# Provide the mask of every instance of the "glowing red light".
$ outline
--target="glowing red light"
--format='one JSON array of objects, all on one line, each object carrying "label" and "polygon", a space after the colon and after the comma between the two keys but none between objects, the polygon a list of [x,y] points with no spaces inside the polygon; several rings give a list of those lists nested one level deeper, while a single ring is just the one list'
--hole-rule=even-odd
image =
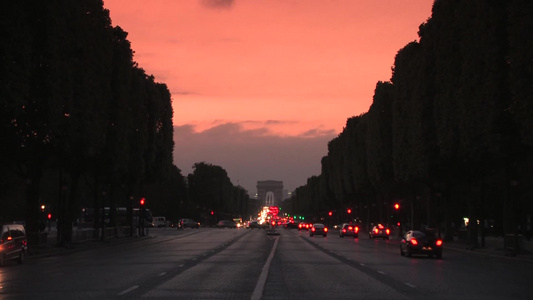
[{"label": "glowing red light", "polygon": [[350,214],[351,214],[352,210],[351,209],[347,209],[347,213]]},{"label": "glowing red light", "polygon": [[352,226],[348,226],[348,230],[351,231],[353,230],[353,227]]},{"label": "glowing red light", "polygon": [[355,231],[354,229],[355,233],[358,233],[359,229],[359,227],[355,227]]},{"label": "glowing red light", "polygon": [[317,230],[313,227],[312,227],[311,231],[313,231],[313,232]]},{"label": "glowing red light", "polygon": [[386,229],[386,234],[389,235],[390,234],[390,230],[388,229]]},{"label": "glowing red light", "polygon": [[324,229],[324,232],[328,232],[328,228],[326,226]]},{"label": "glowing red light", "polygon": [[397,202],[396,204],[395,202],[394,207],[396,210],[399,210],[400,206]]},{"label": "glowing red light", "polygon": [[51,219],[52,217],[51,213],[50,212],[47,216],[48,219]]},{"label": "glowing red light", "polygon": [[343,228],[342,231],[344,233],[346,233],[347,232],[345,228]]},{"label": "glowing red light", "polygon": [[143,206],[144,206],[145,202],[145,198],[141,198],[140,201],[140,205]]},{"label": "glowing red light", "polygon": [[437,240],[436,243],[437,246],[441,246],[443,244],[442,240]]},{"label": "glowing red light", "polygon": [[412,245],[417,245],[418,243],[416,239],[411,239],[411,241],[410,241]]},{"label": "glowing red light", "polygon": [[374,230],[374,234],[375,232],[377,234],[379,231],[376,227]]}]

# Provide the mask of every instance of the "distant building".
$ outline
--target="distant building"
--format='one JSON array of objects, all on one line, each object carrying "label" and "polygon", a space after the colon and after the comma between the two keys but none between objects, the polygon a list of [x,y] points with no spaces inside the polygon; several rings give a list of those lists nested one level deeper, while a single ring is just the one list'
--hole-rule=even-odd
[{"label": "distant building", "polygon": [[263,181],[257,181],[257,200],[265,206],[279,206],[283,200],[283,181],[267,180]]}]

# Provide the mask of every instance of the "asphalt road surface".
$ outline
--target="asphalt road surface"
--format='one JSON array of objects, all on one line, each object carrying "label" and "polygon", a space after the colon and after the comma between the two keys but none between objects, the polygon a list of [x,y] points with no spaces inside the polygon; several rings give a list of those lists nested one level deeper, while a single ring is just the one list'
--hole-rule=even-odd
[{"label": "asphalt road surface", "polygon": [[341,238],[333,231],[326,237],[318,236],[310,237],[306,231],[278,229],[279,235],[271,235],[261,229],[224,229],[206,228],[181,230],[162,228],[150,230],[150,237],[106,244],[61,255],[41,257],[28,257],[24,264],[9,263],[0,269],[0,299],[307,299],[531,299],[533,272],[531,262],[512,258],[487,256],[445,249],[442,259],[399,256],[399,240],[370,240],[364,233],[357,239],[347,237]]}]

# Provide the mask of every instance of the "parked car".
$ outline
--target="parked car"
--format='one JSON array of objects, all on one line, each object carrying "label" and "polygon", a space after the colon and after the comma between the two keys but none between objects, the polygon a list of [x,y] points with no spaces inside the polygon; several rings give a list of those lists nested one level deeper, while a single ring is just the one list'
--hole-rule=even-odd
[{"label": "parked car", "polygon": [[374,226],[370,232],[369,233],[369,237],[370,239],[381,238],[388,240],[390,236],[390,229],[381,224],[377,224],[379,225]]},{"label": "parked car", "polygon": [[443,241],[437,237],[435,231],[419,231],[411,230],[406,233],[402,238],[400,245],[400,253],[402,256],[406,256],[410,257],[414,254],[422,254],[430,256],[434,256],[438,258],[442,258],[442,247]]},{"label": "parked car", "polygon": [[237,226],[235,222],[231,220],[222,220],[218,222],[217,225],[218,228],[237,228]]},{"label": "parked car", "polygon": [[328,232],[328,229],[324,224],[320,223],[314,223],[310,228],[310,232],[309,234],[311,237],[315,235],[323,235],[323,237],[326,237]]},{"label": "parked car", "polygon": [[6,261],[11,260],[15,260],[21,265],[24,261],[25,257],[27,253],[27,239],[25,229],[23,225],[17,224],[8,224],[4,225],[1,225],[0,246],[0,266],[4,265]]},{"label": "parked car", "polygon": [[200,223],[192,219],[181,219],[179,224],[178,229],[193,228],[197,229],[200,227]]},{"label": "parked car", "polygon": [[341,238],[345,236],[353,236],[354,238],[358,238],[359,227],[356,225],[355,225],[348,223],[343,223],[340,227],[339,231],[339,235]]}]

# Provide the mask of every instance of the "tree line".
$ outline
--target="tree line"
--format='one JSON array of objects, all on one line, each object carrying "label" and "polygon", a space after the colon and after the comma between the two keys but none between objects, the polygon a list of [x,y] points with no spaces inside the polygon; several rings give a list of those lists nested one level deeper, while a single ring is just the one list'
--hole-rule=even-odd
[{"label": "tree line", "polygon": [[[428,226],[442,228],[449,237],[467,217],[474,226],[468,226],[473,231],[491,229],[498,233],[515,233],[528,228],[533,210],[533,164],[533,98],[533,3],[523,0],[503,1],[457,1],[435,0],[431,17],[419,27],[419,41],[414,41],[399,50],[395,58],[390,82],[377,82],[371,107],[366,113],[349,118],[342,132],[328,143],[328,152],[321,162],[321,173],[308,179],[306,185],[297,188],[288,206],[295,214],[323,215],[332,209],[341,212],[351,207],[355,215],[370,222],[388,222],[399,219],[410,227]],[[393,203],[401,203],[399,213],[392,210]]]},{"label": "tree line", "polygon": [[[27,1],[4,2],[0,20],[0,98],[2,102],[1,121],[2,207],[24,206],[27,231],[32,233],[37,231],[41,211],[43,182],[51,184],[59,195],[54,203],[62,241],[68,239],[81,202],[91,197],[95,206],[115,205],[113,195],[117,189],[126,189],[130,195],[141,195],[143,185],[156,183],[178,171],[172,164],[173,137],[171,95],[166,85],[157,82],[133,61],[133,52],[127,39],[127,33],[117,26],[112,26],[108,11],[103,8],[102,0],[72,1]],[[25,203],[14,203],[21,190],[25,191]],[[17,210],[4,210],[3,219],[15,217],[7,214]]]},{"label": "tree line", "polygon": [[[148,75],[133,59],[133,51],[125,31],[118,26],[112,26],[108,10],[104,9],[102,0],[66,1],[48,1],[27,0],[6,2],[0,14],[0,63],[1,139],[0,222],[25,221],[31,244],[37,241],[37,232],[42,229],[44,215],[49,213],[58,223],[58,239],[60,243],[69,242],[72,236],[72,225],[78,222],[83,208],[93,208],[96,228],[104,219],[104,207],[127,207],[130,221],[133,208],[139,207],[139,200],[144,197],[146,207],[167,218],[190,217],[212,222],[220,218],[243,216],[250,213],[250,199],[244,189],[231,183],[224,168],[203,162],[195,164],[193,173],[186,178],[173,163],[172,156],[174,146],[173,137],[171,95],[165,83],[156,82],[153,75]],[[109,226],[117,226],[112,214]]]}]

